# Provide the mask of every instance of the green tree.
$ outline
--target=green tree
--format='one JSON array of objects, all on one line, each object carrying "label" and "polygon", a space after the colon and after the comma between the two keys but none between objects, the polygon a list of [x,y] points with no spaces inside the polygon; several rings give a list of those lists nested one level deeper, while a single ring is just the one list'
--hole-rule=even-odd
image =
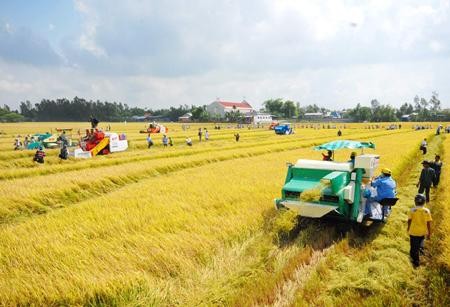
[{"label": "green tree", "polygon": [[354,121],[359,122],[370,121],[372,117],[372,109],[369,107],[361,106],[359,102],[356,107],[354,109],[350,109],[348,112],[348,116]]},{"label": "green tree", "polygon": [[438,98],[439,94],[437,92],[433,91],[429,103],[430,107],[431,105],[431,110],[434,111],[440,111],[441,109],[441,103],[439,99]]},{"label": "green tree", "polygon": [[203,106],[194,107],[191,111],[192,115],[192,120],[201,122],[205,122],[209,120],[209,115],[207,111],[206,112],[206,107],[205,105]]},{"label": "green tree", "polygon": [[226,113],[225,115],[225,119],[230,122],[241,122],[243,118],[243,114],[238,110],[236,111],[231,111]]},{"label": "green tree", "polygon": [[289,100],[288,100],[284,102],[281,108],[281,111],[283,115],[283,117],[288,118],[297,117],[298,115],[298,110],[295,103],[293,101]]},{"label": "green tree", "polygon": [[263,105],[266,111],[267,112],[273,115],[278,116],[282,116],[283,114],[283,109],[282,111],[283,105],[283,100],[280,98],[276,98],[278,99],[270,99],[263,102]]},{"label": "green tree", "polygon": [[19,122],[24,120],[24,117],[21,115],[17,113],[17,111],[12,112],[9,107],[10,106],[5,105],[2,109],[2,107],[0,107],[0,122]]},{"label": "green tree", "polygon": [[316,113],[320,111],[321,110],[320,107],[315,104],[311,105],[307,105],[305,108],[305,113]]}]

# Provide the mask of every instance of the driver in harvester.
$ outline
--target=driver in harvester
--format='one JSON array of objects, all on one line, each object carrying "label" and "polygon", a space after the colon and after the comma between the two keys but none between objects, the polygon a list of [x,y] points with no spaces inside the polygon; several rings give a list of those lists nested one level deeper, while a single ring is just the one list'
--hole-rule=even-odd
[{"label": "driver in harvester", "polygon": [[323,161],[333,161],[332,157],[333,155],[333,153],[330,149],[329,151],[328,149],[327,154],[323,154],[322,152]]},{"label": "driver in harvester", "polygon": [[[396,183],[391,176],[393,172],[387,168],[383,168],[381,175],[373,179],[371,183],[372,187],[376,188],[376,194],[375,200],[378,202],[385,198],[394,198],[396,194]],[[384,210],[385,215],[388,215],[390,210],[387,206]]]}]

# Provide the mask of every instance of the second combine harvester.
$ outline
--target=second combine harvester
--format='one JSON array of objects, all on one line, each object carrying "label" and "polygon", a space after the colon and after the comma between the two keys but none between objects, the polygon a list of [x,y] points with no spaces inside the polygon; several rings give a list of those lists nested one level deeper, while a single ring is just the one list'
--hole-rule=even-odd
[{"label": "second combine harvester", "polygon": [[128,142],[124,134],[118,135],[117,133],[109,132],[104,132],[100,130],[96,129],[86,129],[86,136],[81,139],[80,143],[80,147],[73,151],[73,156],[76,158],[90,158],[97,155],[105,155],[110,153],[123,151],[127,150],[128,146]]}]

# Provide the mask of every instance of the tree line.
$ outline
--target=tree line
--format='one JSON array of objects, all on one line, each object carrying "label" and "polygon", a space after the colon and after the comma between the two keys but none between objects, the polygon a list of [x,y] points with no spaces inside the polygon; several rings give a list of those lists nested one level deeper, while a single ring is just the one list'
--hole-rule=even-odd
[{"label": "tree line", "polygon": [[[178,121],[179,117],[187,113],[192,113],[192,120],[201,122],[212,121],[220,121],[239,122],[243,120],[244,115],[238,111],[227,112],[225,119],[212,116],[206,111],[206,105],[200,106],[193,106],[184,105],[154,110],[128,106],[119,102],[95,101],[75,97],[71,99],[63,98],[54,100],[44,99],[34,105],[29,101],[21,102],[18,111],[13,111],[6,105],[0,108],[0,121],[6,121],[10,122],[27,120],[32,121],[87,121],[91,115],[103,121],[116,121],[133,120],[133,116],[142,116],[147,113],[168,121]],[[357,122],[377,122],[400,121],[404,115],[410,115],[409,120],[416,121],[450,121],[450,110],[441,110],[441,103],[436,92],[433,92],[429,99],[416,96],[411,103],[406,102],[398,108],[393,107],[388,104],[382,104],[377,99],[373,99],[368,106],[363,106],[359,103],[353,108],[342,111],[342,115],[346,120]],[[302,106],[298,102],[277,98],[263,101],[263,107],[260,111],[273,115],[280,118],[305,120],[307,113],[320,113],[325,114],[332,110],[313,104]],[[342,110],[335,110],[341,114]]]},{"label": "tree line", "polygon": [[[370,106],[363,106],[359,103],[353,108],[345,110],[336,110],[337,113],[341,113],[344,119],[356,122],[389,122],[402,120],[403,116],[408,115],[408,120],[415,121],[450,121],[450,109],[441,110],[441,103],[438,97],[438,93],[433,92],[429,100],[422,98],[416,95],[412,103],[405,102],[398,109],[388,104],[382,104],[376,99],[371,100]],[[324,114],[333,111],[313,104],[301,107],[300,103],[289,100],[279,99],[271,99],[267,100],[263,103],[264,111],[281,118],[298,119],[308,119],[304,114],[311,113],[320,113]]]},{"label": "tree line", "polygon": [[0,122],[19,122],[24,120],[24,117],[16,111],[11,111],[8,105],[4,105],[4,107],[0,107]]},{"label": "tree line", "polygon": [[146,114],[159,117],[171,121],[178,121],[178,117],[190,112],[201,117],[203,108],[194,106],[182,105],[178,107],[172,107],[165,109],[157,109],[153,110],[136,107],[131,107],[126,104],[115,102],[86,100],[86,99],[75,97],[71,100],[64,98],[54,100],[44,99],[34,105],[29,101],[21,102],[19,108],[19,112],[23,119],[31,121],[87,121],[91,115],[102,121],[118,121],[133,120],[133,116],[143,116]]}]

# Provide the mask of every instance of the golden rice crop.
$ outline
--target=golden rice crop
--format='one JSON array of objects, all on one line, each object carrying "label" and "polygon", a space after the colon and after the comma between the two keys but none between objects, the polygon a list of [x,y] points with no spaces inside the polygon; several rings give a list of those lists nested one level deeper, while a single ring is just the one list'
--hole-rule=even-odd
[{"label": "golden rice crop", "polygon": [[[100,195],[141,179],[206,164],[249,156],[261,155],[282,150],[291,150],[299,148],[310,147],[318,141],[317,137],[305,139],[294,139],[281,145],[277,143],[273,144],[271,142],[260,144],[251,142],[224,146],[220,151],[211,149],[207,144],[194,151],[187,150],[182,147],[170,151],[166,150],[155,151],[155,153],[146,151],[128,161],[126,155],[123,161],[118,160],[119,154],[112,155],[91,160],[63,162],[55,166],[39,165],[34,169],[20,169],[28,178],[8,180],[0,180],[0,191],[5,193],[4,204],[0,209],[0,221],[9,220],[23,214],[32,214],[46,212],[52,208],[58,208],[89,197],[89,195]],[[52,174],[36,178],[36,172],[45,172]],[[11,186],[22,187],[13,193],[9,193]],[[366,138],[372,135],[376,136],[381,133],[362,134],[362,137]],[[16,175],[18,170],[11,168],[11,174]],[[108,158],[115,155],[114,160]],[[324,141],[330,140],[326,136]]]},{"label": "golden rice crop", "polygon": [[450,184],[450,137],[446,137],[443,148],[445,153],[441,157],[444,162],[444,165],[442,170],[441,179],[439,190],[439,211],[442,216],[440,220],[439,227],[437,231],[441,236],[440,240],[442,240],[440,243],[440,253],[438,261],[450,272],[450,210],[449,206],[450,200],[450,192],[448,188]]},{"label": "golden rice crop", "polygon": [[[54,305],[62,304],[211,305],[242,305],[277,302],[277,288],[302,266],[302,276],[317,276],[314,271],[308,272],[309,267],[321,266],[321,255],[342,255],[339,245],[322,253],[318,248],[332,245],[336,237],[329,230],[322,231],[309,227],[299,234],[294,244],[283,246],[273,239],[279,231],[289,231],[294,219],[277,217],[271,200],[279,195],[286,171],[285,162],[303,158],[320,158],[320,153],[312,150],[311,145],[333,139],[336,131],[332,129],[298,129],[294,136],[275,136],[272,130],[240,130],[242,138],[238,144],[233,139],[234,128],[220,130],[221,139],[213,140],[215,131],[211,128],[211,142],[194,143],[193,151],[180,144],[166,150],[158,146],[148,150],[139,146],[125,153],[118,153],[85,161],[65,161],[59,165],[51,156],[48,164],[28,168],[24,157],[19,157],[15,171],[4,160],[2,166],[9,176],[0,180],[0,194],[5,195],[0,210],[2,219],[0,249],[0,302],[9,305],[23,304]],[[398,177],[404,169],[402,160],[410,158],[419,141],[432,131],[413,131],[407,126],[402,130],[393,131],[361,129],[360,125],[349,125],[344,132],[345,138],[371,138],[377,145],[376,153],[381,155],[380,167],[390,166]],[[131,142],[141,142],[145,136],[136,132],[143,124],[112,124],[113,128],[128,130]],[[185,134],[178,125],[171,125],[173,135],[182,140]],[[35,122],[18,129],[23,134],[39,127]],[[347,160],[351,151],[344,151],[336,155],[336,160]],[[12,160],[15,154],[2,147],[0,154]],[[12,136],[14,125],[0,128]],[[191,125],[192,139],[199,125]],[[287,292],[295,295],[297,289],[287,287]],[[373,293],[380,294],[375,284]]]}]

